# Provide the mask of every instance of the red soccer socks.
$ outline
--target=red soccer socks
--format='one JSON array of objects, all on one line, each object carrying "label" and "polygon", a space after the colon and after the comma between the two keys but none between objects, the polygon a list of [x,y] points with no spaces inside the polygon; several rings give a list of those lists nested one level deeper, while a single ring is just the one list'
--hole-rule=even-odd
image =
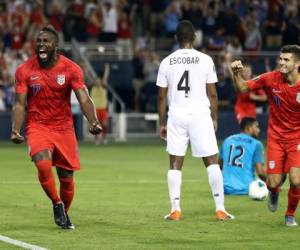
[{"label": "red soccer socks", "polygon": [[35,163],[36,167],[38,171],[38,177],[42,187],[45,192],[50,199],[52,200],[53,204],[55,204],[61,201],[57,193],[55,185],[55,179],[52,170],[52,161],[50,160],[40,160],[36,162]]},{"label": "red soccer socks", "polygon": [[294,214],[297,208],[300,197],[300,189],[291,188],[290,186],[288,194],[288,207],[286,213],[287,216],[294,216]]},{"label": "red soccer socks", "polygon": [[65,206],[65,209],[67,212],[72,202],[74,195],[74,179],[73,177],[69,177],[65,178],[59,177],[60,183],[60,195],[61,199],[63,202]]}]

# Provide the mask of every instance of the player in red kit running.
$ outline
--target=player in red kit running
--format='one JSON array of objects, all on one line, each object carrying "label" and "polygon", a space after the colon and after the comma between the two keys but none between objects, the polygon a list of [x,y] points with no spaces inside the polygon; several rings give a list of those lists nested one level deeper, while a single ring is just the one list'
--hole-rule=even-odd
[{"label": "player in red kit running", "polygon": [[[71,222],[68,213],[74,194],[74,180],[73,175],[74,171],[80,169],[79,155],[76,137],[74,132],[70,100],[71,91],[73,89],[81,106],[82,111],[90,124],[90,132],[93,134],[99,134],[102,130],[100,123],[97,119],[94,105],[88,94],[86,87],[83,81],[83,74],[81,68],[76,64],[62,55],[57,54],[58,42],[58,36],[55,30],[50,26],[46,26],[39,33],[36,40],[36,54],[18,67],[15,76],[16,81],[15,85],[16,97],[13,114],[13,123],[11,135],[11,140],[16,144],[24,142],[24,137],[19,134],[27,111],[26,134],[30,155],[37,169],[39,180],[43,189],[53,204],[54,218],[57,225],[65,229],[74,229],[75,227]],[[52,171],[52,166],[56,166],[58,176],[60,184],[60,190],[59,195],[56,189],[54,175]]]},{"label": "player in red kit running", "polygon": [[279,58],[279,69],[271,72],[265,73],[251,80],[245,81],[241,74],[243,67],[241,61],[234,61],[231,65],[234,75],[234,83],[237,89],[243,92],[263,88],[266,90],[268,98],[270,114],[269,119],[267,146],[267,183],[269,191],[269,197],[268,206],[270,211],[275,212],[278,206],[279,188],[282,181],[282,173],[289,173],[290,187],[288,193],[288,206],[285,215],[285,224],[288,226],[298,226],[294,216],[300,197],[300,76],[299,72],[300,62],[300,46],[296,45],[286,45],[281,50]]}]

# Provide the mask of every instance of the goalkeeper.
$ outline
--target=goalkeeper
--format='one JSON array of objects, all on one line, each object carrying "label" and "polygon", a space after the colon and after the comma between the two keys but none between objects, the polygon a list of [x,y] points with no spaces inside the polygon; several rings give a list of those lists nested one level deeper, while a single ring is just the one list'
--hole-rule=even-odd
[{"label": "goalkeeper", "polygon": [[237,134],[232,135],[225,139],[221,148],[219,162],[222,169],[224,184],[224,194],[244,195],[248,194],[250,183],[255,180],[257,174],[259,178],[265,181],[266,179],[266,173],[264,167],[264,149],[262,143],[257,139],[260,132],[259,122],[254,118],[246,117],[241,120],[240,124],[241,132]]}]

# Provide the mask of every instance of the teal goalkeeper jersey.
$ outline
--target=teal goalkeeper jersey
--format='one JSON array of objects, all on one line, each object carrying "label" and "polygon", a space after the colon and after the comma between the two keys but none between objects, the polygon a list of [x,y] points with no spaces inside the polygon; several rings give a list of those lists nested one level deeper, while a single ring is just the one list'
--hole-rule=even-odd
[{"label": "teal goalkeeper jersey", "polygon": [[220,158],[223,162],[223,168],[224,190],[225,194],[239,194],[241,195],[248,194],[249,189],[249,185],[255,178],[255,163],[264,163],[264,159],[263,146],[261,142],[247,134],[243,133],[239,133],[231,136],[225,139],[221,148],[220,153]]}]

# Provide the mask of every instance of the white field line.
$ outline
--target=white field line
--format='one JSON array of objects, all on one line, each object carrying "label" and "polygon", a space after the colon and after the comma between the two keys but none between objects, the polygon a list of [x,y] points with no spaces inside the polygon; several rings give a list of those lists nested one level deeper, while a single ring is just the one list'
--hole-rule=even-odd
[{"label": "white field line", "polygon": [[[116,180],[86,180],[78,181],[76,179],[76,184],[95,184],[110,183],[129,184],[163,184],[167,182],[164,180],[142,180],[144,179],[136,180],[121,180],[123,179],[118,180],[114,179]],[[37,181],[24,181],[20,180],[16,181],[11,180],[0,180],[0,185],[8,185],[13,184],[20,185],[24,185],[39,184],[39,182]],[[185,182],[190,182],[192,183],[201,181],[194,179],[188,179],[186,180],[182,180]]]},{"label": "white field line", "polygon": [[20,241],[13,239],[10,238],[2,235],[0,235],[0,241],[2,241],[6,243],[21,247],[21,248],[33,250],[46,250],[48,249],[39,246],[33,245]]}]

